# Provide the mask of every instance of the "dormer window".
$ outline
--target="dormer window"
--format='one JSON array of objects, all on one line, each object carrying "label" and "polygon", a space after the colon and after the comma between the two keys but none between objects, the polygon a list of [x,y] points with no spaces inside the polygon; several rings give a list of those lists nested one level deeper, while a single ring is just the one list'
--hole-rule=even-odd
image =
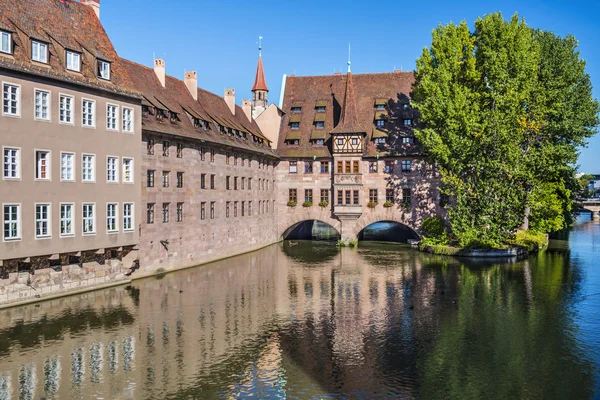
[{"label": "dormer window", "polygon": [[291,122],[290,125],[291,129],[294,130],[298,130],[299,128],[299,122]]},{"label": "dormer window", "polygon": [[294,107],[292,107],[291,110],[292,113],[300,113],[302,111],[302,107],[296,106]]},{"label": "dormer window", "polygon": [[376,126],[379,127],[384,127],[385,125],[385,120],[383,119],[378,119],[374,122],[376,122]]},{"label": "dormer window", "polygon": [[299,145],[299,140],[297,139],[293,139],[295,140],[286,140],[287,144],[290,145]]},{"label": "dormer window", "polygon": [[35,61],[43,63],[48,63],[48,48],[47,44],[36,41],[32,41],[32,60]]},{"label": "dormer window", "polygon": [[178,116],[176,112],[170,111],[169,114],[169,119],[171,123],[175,123],[179,121],[179,120]]},{"label": "dormer window", "polygon": [[412,120],[410,119],[404,119],[403,121],[403,125],[406,126],[411,126],[412,124]]},{"label": "dormer window", "polygon": [[202,123],[199,119],[195,118],[193,118],[193,124],[195,129],[198,129],[202,127]]},{"label": "dormer window", "polygon": [[315,129],[324,129],[324,121],[316,121],[315,124]]},{"label": "dormer window", "polygon": [[380,138],[376,138],[375,141],[376,144],[385,144],[386,142],[386,141],[385,137],[378,137]]},{"label": "dormer window", "polygon": [[413,144],[414,142],[414,138],[412,137],[403,137],[402,139],[402,143],[405,144]]},{"label": "dormer window", "polygon": [[11,54],[12,52],[12,34],[8,32],[4,31],[0,31],[0,52]]},{"label": "dormer window", "polygon": [[313,141],[315,143],[313,144],[322,145],[324,144],[324,139],[317,139]]},{"label": "dormer window", "polygon": [[157,108],[156,111],[156,119],[160,121],[164,120],[165,115],[165,111]]},{"label": "dormer window", "polygon": [[315,111],[318,112],[324,112],[326,111],[326,107],[324,106],[317,106],[316,108],[315,106]]},{"label": "dormer window", "polygon": [[98,60],[98,77],[102,79],[109,80],[110,80],[111,70],[111,65],[108,61]]},{"label": "dormer window", "polygon": [[80,72],[81,68],[81,55],[78,53],[66,50],[66,65],[67,69],[73,71]]},{"label": "dormer window", "polygon": [[385,104],[376,104],[376,110],[385,110]]}]

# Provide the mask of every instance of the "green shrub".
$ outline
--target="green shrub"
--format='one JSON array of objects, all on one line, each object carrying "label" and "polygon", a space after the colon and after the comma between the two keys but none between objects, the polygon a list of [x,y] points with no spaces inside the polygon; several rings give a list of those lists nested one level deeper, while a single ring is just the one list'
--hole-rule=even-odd
[{"label": "green shrub", "polygon": [[546,234],[529,230],[517,232],[514,242],[515,245],[526,248],[529,251],[539,251],[545,248],[548,244],[548,237]]},{"label": "green shrub", "polygon": [[390,201],[386,201],[383,205],[384,207],[389,208],[393,206],[394,204],[394,202]]},{"label": "green shrub", "polygon": [[427,245],[433,246],[438,245],[444,245],[448,244],[448,235],[443,220],[439,217],[435,216],[424,219],[423,224],[423,237],[422,241]]},{"label": "green shrub", "polygon": [[425,241],[421,241],[420,246],[420,250],[429,252],[433,254],[440,255],[454,256],[458,254],[462,249],[460,248],[444,245],[431,244],[427,244]]},{"label": "green shrub", "polygon": [[310,201],[306,201],[301,205],[304,207],[310,207],[314,204]]},{"label": "green shrub", "polygon": [[376,207],[377,203],[378,202],[369,202],[367,205],[368,208],[372,209]]},{"label": "green shrub", "polygon": [[328,201],[323,201],[319,202],[318,206],[319,204],[319,206],[324,208],[328,206],[329,202],[328,204]]},{"label": "green shrub", "polygon": [[287,206],[292,207],[296,207],[297,203],[294,201],[288,201]]}]

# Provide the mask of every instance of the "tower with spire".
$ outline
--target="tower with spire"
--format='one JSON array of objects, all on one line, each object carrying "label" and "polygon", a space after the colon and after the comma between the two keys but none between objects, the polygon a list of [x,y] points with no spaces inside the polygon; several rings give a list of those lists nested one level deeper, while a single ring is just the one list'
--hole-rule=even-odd
[{"label": "tower with spire", "polygon": [[267,108],[268,104],[268,90],[265,79],[262,58],[262,36],[259,36],[259,44],[258,48],[259,52],[258,62],[254,84],[252,88],[252,117],[255,119]]}]

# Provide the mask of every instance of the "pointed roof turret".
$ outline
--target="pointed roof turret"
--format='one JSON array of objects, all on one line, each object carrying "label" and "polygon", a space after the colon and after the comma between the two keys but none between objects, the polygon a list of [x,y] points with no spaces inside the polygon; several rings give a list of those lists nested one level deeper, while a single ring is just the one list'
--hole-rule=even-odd
[{"label": "pointed roof turret", "polygon": [[256,73],[255,81],[253,86],[251,90],[254,91],[260,90],[264,91],[268,91],[264,74],[264,70],[262,60],[262,55],[261,53],[262,49],[262,45],[261,41],[263,36],[259,36],[259,55],[257,68]]},{"label": "pointed roof turret", "polygon": [[366,132],[359,122],[358,113],[354,93],[354,88],[352,74],[349,70],[347,76],[346,88],[344,102],[339,123],[331,132],[332,134],[353,133],[364,133]]}]

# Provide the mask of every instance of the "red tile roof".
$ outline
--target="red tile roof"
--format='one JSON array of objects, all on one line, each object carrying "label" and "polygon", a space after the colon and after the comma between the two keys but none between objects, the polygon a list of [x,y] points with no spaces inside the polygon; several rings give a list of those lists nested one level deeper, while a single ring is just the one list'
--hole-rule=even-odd
[{"label": "red tile roof", "polygon": [[261,56],[259,56],[255,80],[254,84],[251,90],[253,91],[260,90],[268,91],[264,74],[264,70]]},{"label": "red tile roof", "polygon": [[[417,111],[403,105],[409,104],[411,88],[414,81],[414,74],[410,72],[383,73],[315,76],[287,76],[282,110],[286,113],[282,120],[277,150],[280,157],[331,157],[329,133],[366,132],[366,145],[363,156],[368,157],[374,156],[407,155],[422,154],[419,144],[402,144],[402,137],[414,137],[412,127],[404,127],[403,119],[418,120]],[[324,120],[324,129],[327,139],[324,145],[314,144],[310,139],[315,127],[315,119]],[[375,131],[376,111],[385,115],[386,125]],[[373,134],[387,136],[387,143],[383,145],[374,143]],[[285,144],[286,136],[291,135],[300,137],[298,145]],[[289,123],[292,119],[300,121],[299,129],[292,130]],[[315,110],[317,103],[326,105],[324,114]],[[375,103],[384,101],[385,110],[376,110]],[[292,107],[301,107],[301,113],[291,112]],[[348,97],[355,101],[345,102]]]},{"label": "red tile roof", "polygon": [[[157,120],[155,116],[142,119],[143,130],[185,137],[223,145],[276,158],[277,154],[266,144],[267,142],[255,121],[249,121],[241,107],[236,105],[236,111],[234,116],[223,98],[198,87],[198,101],[194,100],[183,81],[168,75],[165,79],[165,87],[162,86],[153,69],[124,59],[122,61],[132,81],[133,86],[142,93],[144,97],[143,104],[150,105],[178,113],[178,123],[170,123],[166,117],[163,121]],[[216,131],[215,122],[221,125],[249,133],[247,138],[230,135]],[[209,129],[196,129],[190,117],[209,121]],[[252,133],[266,142],[261,144],[253,140]]]},{"label": "red tile roof", "polygon": [[[0,29],[11,32],[13,41],[13,55],[0,54],[0,67],[43,76],[67,82],[105,90],[115,93],[130,95],[135,93],[127,73],[120,64],[120,60],[110,40],[92,8],[73,0],[0,0]],[[31,61],[31,38],[47,43],[49,55],[48,64],[39,63]],[[81,53],[81,72],[66,71],[66,48]],[[98,78],[97,67],[97,59],[111,62],[111,79],[108,81]]]}]

